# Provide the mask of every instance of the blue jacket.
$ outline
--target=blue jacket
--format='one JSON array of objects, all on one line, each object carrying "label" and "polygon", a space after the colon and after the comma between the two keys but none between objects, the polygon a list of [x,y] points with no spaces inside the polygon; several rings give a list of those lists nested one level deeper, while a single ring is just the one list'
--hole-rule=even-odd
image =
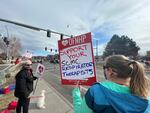
[{"label": "blue jacket", "polygon": [[[80,100],[80,104],[78,104],[78,110],[75,111],[75,113],[83,113],[79,111],[90,111],[85,113],[150,113],[150,109],[149,102],[147,99],[144,99],[140,97],[133,95],[129,93],[123,93],[114,91],[110,89],[109,89],[101,84],[99,83],[97,83],[90,87],[85,95],[84,99],[83,98],[82,103]],[[83,101],[86,103],[87,107],[83,106],[84,102]],[[74,107],[77,107],[77,104],[74,103]],[[75,96],[75,91],[74,93],[74,98]],[[79,103],[79,97],[78,99],[78,103]],[[91,109],[91,111],[89,110],[86,109]],[[76,95],[76,99],[77,101],[77,97]],[[77,89],[76,92],[77,94]],[[74,101],[75,103],[75,100]]]},{"label": "blue jacket", "polygon": [[92,109],[95,113],[150,113],[150,109],[149,102],[147,99],[144,99],[134,95],[130,94],[121,93],[110,90],[107,88],[103,86],[99,83],[98,83],[94,85],[94,86],[89,89],[85,96],[86,103],[88,107]]}]

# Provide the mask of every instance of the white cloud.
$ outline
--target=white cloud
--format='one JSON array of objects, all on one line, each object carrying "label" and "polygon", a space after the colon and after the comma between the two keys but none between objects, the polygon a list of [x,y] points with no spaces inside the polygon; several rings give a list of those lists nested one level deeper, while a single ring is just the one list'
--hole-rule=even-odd
[{"label": "white cloud", "polygon": [[[9,1],[11,0],[6,0],[1,2],[0,7],[1,18],[3,18],[39,27],[46,29],[52,29],[62,33],[77,35],[85,33],[90,31],[94,34],[99,32],[104,35],[111,37],[113,34],[126,35],[134,39],[141,48],[140,53],[144,53],[148,50],[150,50],[149,46],[150,42],[150,31],[149,33],[150,25],[150,18],[149,14],[150,8],[150,0],[43,0],[45,1],[29,0],[23,1],[17,0]],[[32,50],[39,49],[43,49],[43,47],[47,46],[50,48],[54,47],[55,49],[57,46],[57,41],[60,37],[58,35],[54,35],[50,38],[46,38],[46,32],[39,32],[23,28],[16,26],[8,25],[8,28],[11,29],[11,34],[16,35],[21,38],[23,43],[24,47]],[[5,33],[5,29],[1,25],[5,23],[0,22],[0,32]],[[103,44],[98,46],[103,49],[102,45],[107,45]],[[99,38],[98,36],[93,38]]]}]

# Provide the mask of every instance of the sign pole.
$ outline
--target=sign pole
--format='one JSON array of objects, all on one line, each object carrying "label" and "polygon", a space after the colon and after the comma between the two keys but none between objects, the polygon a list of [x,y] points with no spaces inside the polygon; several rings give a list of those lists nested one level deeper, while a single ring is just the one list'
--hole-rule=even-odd
[{"label": "sign pole", "polygon": [[33,95],[34,95],[37,85],[39,78],[37,78],[35,86],[33,93]]}]

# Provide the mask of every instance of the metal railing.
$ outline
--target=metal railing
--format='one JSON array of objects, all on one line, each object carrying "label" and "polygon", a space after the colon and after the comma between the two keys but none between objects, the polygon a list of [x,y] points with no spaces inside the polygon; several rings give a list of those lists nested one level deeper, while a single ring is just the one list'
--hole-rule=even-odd
[{"label": "metal railing", "polygon": [[6,75],[10,72],[8,70],[15,64],[0,64],[0,86],[6,83]]}]

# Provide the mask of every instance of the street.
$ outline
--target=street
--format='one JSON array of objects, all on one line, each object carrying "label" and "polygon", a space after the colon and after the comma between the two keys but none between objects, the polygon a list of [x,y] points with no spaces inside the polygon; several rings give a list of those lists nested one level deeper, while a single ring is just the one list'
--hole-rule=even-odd
[{"label": "street", "polygon": [[[61,85],[60,77],[59,64],[55,64],[47,62],[44,62],[43,65],[45,65],[46,68],[43,78],[46,82],[47,80],[48,85],[49,83],[51,87],[52,87],[59,93],[71,104],[72,104],[72,92],[73,86]],[[96,71],[97,75],[97,81],[101,81],[105,80],[104,76],[103,75],[103,71],[101,67],[98,67]],[[88,87],[86,86],[82,86],[84,90],[82,91],[85,91],[81,93],[85,93]],[[38,64],[34,64],[33,67],[34,71],[34,73],[37,65]],[[148,77],[150,77],[150,74],[148,74]]]},{"label": "street", "polygon": [[[72,103],[72,93],[71,95],[73,88],[73,86],[61,85],[60,76],[59,64],[55,64],[47,62],[44,62],[43,65],[45,65],[46,69],[44,74],[43,79],[59,92],[62,96],[70,102],[71,105]],[[104,80],[103,74],[104,73],[100,71],[102,70],[97,70],[97,75],[100,75],[98,76],[97,77],[97,81],[101,81]],[[35,63],[33,66],[33,68],[34,72],[35,72],[37,64]],[[83,94],[86,90],[88,88],[86,87],[88,86],[82,86],[84,90]]]}]

